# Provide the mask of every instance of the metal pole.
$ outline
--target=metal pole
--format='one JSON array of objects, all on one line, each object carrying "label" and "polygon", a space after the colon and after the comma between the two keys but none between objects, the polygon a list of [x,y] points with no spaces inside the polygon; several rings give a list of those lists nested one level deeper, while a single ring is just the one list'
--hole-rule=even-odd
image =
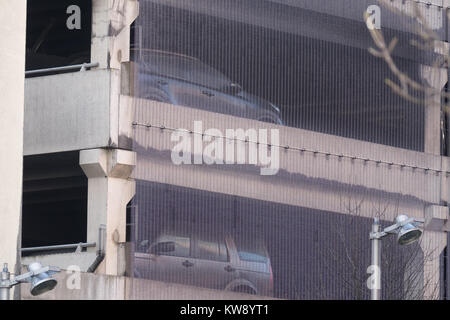
[{"label": "metal pole", "polygon": [[81,64],[65,66],[49,68],[41,69],[27,71],[26,70],[25,75],[32,75],[37,74],[54,72],[65,71],[75,70],[79,69],[79,71],[85,71],[87,67],[88,68],[98,67],[100,63],[83,63],[85,64]]},{"label": "metal pole", "polygon": [[10,296],[10,272],[9,274],[7,263],[5,263],[3,267],[3,271],[0,274],[0,300],[9,300]]},{"label": "metal pole", "polygon": [[46,246],[36,247],[22,248],[21,251],[22,252],[45,251],[55,250],[66,249],[74,249],[80,247],[82,248],[87,247],[95,247],[97,243],[93,242],[90,242],[92,243],[80,243],[70,244],[60,245]]},{"label": "metal pole", "polygon": [[[372,247],[371,264],[373,268],[376,282],[371,289],[371,300],[380,300],[381,290],[381,278],[380,257],[380,253],[381,239],[377,237],[373,237],[371,240]],[[374,218],[372,229],[372,233],[376,233],[380,232],[380,223],[378,218]]]}]

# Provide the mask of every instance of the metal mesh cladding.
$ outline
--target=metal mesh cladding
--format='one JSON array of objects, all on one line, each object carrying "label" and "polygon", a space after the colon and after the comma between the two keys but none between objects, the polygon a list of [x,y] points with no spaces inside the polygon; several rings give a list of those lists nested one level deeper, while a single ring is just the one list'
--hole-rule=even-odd
[{"label": "metal mesh cladding", "polygon": [[[210,0],[140,0],[140,16],[133,27],[133,59],[137,67],[133,127],[133,149],[137,152],[136,195],[130,206],[130,229],[134,250],[132,254],[134,282],[132,293],[135,298],[149,297],[152,280],[174,284],[160,292],[158,298],[179,298],[183,288],[196,297],[233,297],[240,293],[287,299],[367,299],[371,295],[367,285],[370,250],[369,234],[373,217],[379,217],[386,226],[400,213],[422,218],[427,207],[442,203],[441,185],[446,182],[448,173],[440,161],[441,152],[445,152],[445,108],[425,90],[409,90],[407,95],[395,91],[386,79],[399,83],[397,70],[414,82],[443,91],[447,80],[446,69],[434,66],[438,53],[414,45],[428,29],[415,17],[407,16],[412,9],[409,1],[392,1],[400,13],[385,7],[376,1]],[[425,231],[421,241],[405,247],[398,246],[394,237],[382,240],[382,297],[388,299],[437,297],[443,289],[439,256],[446,244],[441,233]],[[369,47],[378,49],[362,16],[373,5],[378,5],[382,32],[388,44],[394,37],[399,40],[391,55],[391,64],[369,52]],[[444,9],[431,5],[419,5],[438,41],[445,41],[447,21]],[[436,81],[435,68],[445,71],[445,81]],[[262,168],[274,169],[265,175]]]}]

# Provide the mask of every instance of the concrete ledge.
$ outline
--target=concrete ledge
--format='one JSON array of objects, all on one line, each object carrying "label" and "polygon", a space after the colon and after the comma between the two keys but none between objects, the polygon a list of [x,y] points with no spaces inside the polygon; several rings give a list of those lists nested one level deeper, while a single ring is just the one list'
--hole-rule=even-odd
[{"label": "concrete ledge", "polygon": [[54,290],[35,297],[30,294],[30,284],[22,284],[21,298],[25,300],[123,300],[125,297],[125,278],[121,277],[104,275],[100,275],[89,273],[75,273],[63,270],[53,277],[57,279],[58,283]]},{"label": "concrete ledge", "polygon": [[126,283],[126,295],[128,300],[262,300],[269,300],[274,298],[272,298],[233,292],[229,291],[215,290],[191,286],[187,286],[174,283],[168,283],[143,279],[127,278]]},{"label": "concrete ledge", "polygon": [[111,70],[92,70],[88,71],[29,78],[25,82],[24,155],[69,151],[92,148],[105,147],[109,146],[111,142],[118,139],[111,136],[111,130],[112,115],[110,111],[110,92]]},{"label": "concrete ledge", "polygon": [[70,271],[63,270],[54,277],[58,280],[58,284],[55,289],[40,296],[32,296],[30,293],[30,284],[22,284],[21,298],[25,300],[262,300],[274,299],[269,297],[264,297],[239,293],[209,289],[172,283],[167,283],[149,280],[115,276],[102,275],[90,273],[74,273]]},{"label": "concrete ledge", "polygon": [[444,229],[447,224],[449,213],[449,208],[445,206],[432,205],[425,208],[425,229],[431,231],[449,231]]},{"label": "concrete ledge", "polygon": [[[425,206],[441,203],[448,200],[450,193],[446,191],[450,180],[445,173],[436,173],[430,169],[447,171],[450,166],[450,158],[331,135],[295,128],[281,126],[184,107],[175,107],[162,103],[141,99],[131,98],[140,126],[134,126],[135,151],[138,155],[137,164],[132,176],[136,179],[176,185],[191,188],[310,208],[333,212],[348,213],[347,208],[342,205],[342,198],[364,199],[361,209],[361,214],[370,216],[375,204],[384,203],[393,203],[387,209],[385,218],[392,221],[399,212],[407,212],[410,217],[423,218]],[[276,176],[263,177],[259,173],[260,166],[185,165],[175,166],[171,160],[171,154],[174,144],[171,140],[172,131],[144,127],[148,125],[193,130],[194,121],[203,120],[203,129],[216,128],[223,132],[227,129],[245,128],[266,129],[278,129],[282,146],[286,146],[322,151],[318,154],[284,149],[280,150],[280,169]],[[343,154],[348,158],[323,155],[323,153],[338,155]],[[275,187],[280,192],[273,192]]]}]

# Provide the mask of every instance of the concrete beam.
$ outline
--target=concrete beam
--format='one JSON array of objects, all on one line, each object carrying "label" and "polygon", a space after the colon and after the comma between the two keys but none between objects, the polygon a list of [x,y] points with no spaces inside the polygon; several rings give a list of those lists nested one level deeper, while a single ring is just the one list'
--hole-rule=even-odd
[{"label": "concrete beam", "polygon": [[216,290],[205,288],[158,281],[144,279],[130,278],[126,278],[126,299],[131,300],[274,300],[274,298],[247,294],[221,290]]},{"label": "concrete beam", "polygon": [[[340,199],[345,190],[373,196],[376,203],[380,199],[397,203],[393,199],[406,199],[398,204],[421,212],[417,217],[423,218],[425,204],[441,204],[441,183],[448,184],[450,180],[446,175],[424,170],[419,168],[432,168],[440,170],[450,167],[448,158],[430,154],[402,149],[294,128],[267,124],[256,121],[188,108],[177,108],[153,101],[132,98],[140,123],[193,130],[194,120],[203,119],[203,129],[216,128],[223,132],[227,129],[270,128],[279,129],[280,137],[280,144],[290,146],[290,150],[280,149],[280,170],[275,177],[264,177],[260,176],[258,167],[234,167],[215,165],[210,166],[174,165],[171,160],[171,151],[175,143],[170,142],[172,131],[135,126],[135,147],[140,156],[138,160],[139,164],[133,174],[136,179],[146,180],[185,186],[192,188],[207,188],[211,191],[238,195],[294,205],[301,205],[314,207],[319,204],[327,205],[320,195],[325,193],[335,200],[329,205],[337,210]],[[355,160],[291,150],[293,147],[345,155],[354,156]],[[369,159],[383,161],[383,165],[362,160]],[[416,169],[399,166],[402,164],[419,167]],[[275,186],[285,191],[271,192]],[[212,184],[209,181],[220,181]],[[391,166],[387,163],[398,164]],[[341,195],[335,191],[340,190]]]},{"label": "concrete beam", "polygon": [[[146,0],[146,2],[164,5],[210,16],[253,25],[317,39],[354,46],[366,50],[368,43],[360,41],[368,34],[363,23],[363,14],[370,5],[379,5],[378,1],[370,0],[360,0],[356,1],[344,0],[316,0],[312,1],[302,0],[268,0],[263,2],[256,0],[241,1],[238,5],[232,5],[221,0]],[[443,33],[445,24],[440,6],[443,0],[433,0],[437,5],[420,4],[419,9],[428,20],[432,28],[439,33]],[[388,29],[397,35],[405,31],[405,24],[398,15],[386,9],[382,12],[381,25],[384,30]],[[316,13],[328,15],[323,19],[328,21],[335,20],[340,24],[353,25],[351,32],[348,28],[334,28],[335,24],[321,23],[318,32],[319,23],[312,18]],[[390,4],[406,13],[411,13],[412,8],[411,1],[389,1]],[[395,54],[398,55],[402,44],[396,46]],[[410,48],[409,43],[405,48]],[[428,2],[427,0],[417,2]]]},{"label": "concrete beam", "polygon": [[130,96],[121,95],[119,105],[119,127],[118,142],[119,148],[124,149],[131,150],[133,146],[133,127],[132,125],[134,117],[134,110],[133,101]]},{"label": "concrete beam", "polygon": [[446,206],[430,205],[425,208],[425,220],[424,229],[431,231],[448,231],[449,208]]},{"label": "concrete beam", "polygon": [[[26,0],[1,0],[0,5],[0,37],[2,44],[0,51],[0,91],[2,95],[0,106],[0,176],[2,180],[0,187],[0,264],[8,263],[10,272],[15,273],[20,271],[20,255],[18,250],[21,246],[21,204],[22,182],[23,144],[24,90],[26,15]],[[18,298],[19,291],[16,287],[14,297]]]}]

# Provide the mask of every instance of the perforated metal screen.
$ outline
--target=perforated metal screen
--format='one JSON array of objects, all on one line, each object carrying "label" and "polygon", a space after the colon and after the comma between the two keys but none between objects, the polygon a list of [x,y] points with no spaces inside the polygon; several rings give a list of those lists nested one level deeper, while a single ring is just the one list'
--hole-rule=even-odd
[{"label": "perforated metal screen", "polygon": [[[135,28],[133,58],[137,66],[134,129],[134,148],[139,158],[133,177],[137,180],[136,195],[132,205],[134,277],[211,289],[243,292],[272,297],[294,299],[368,299],[370,294],[367,284],[370,255],[369,234],[373,218],[379,216],[387,227],[399,213],[422,219],[429,206],[441,204],[441,186],[447,175],[439,159],[445,141],[440,106],[411,102],[426,97],[424,91],[410,91],[408,100],[385,83],[387,78],[399,83],[387,61],[369,53],[368,47],[376,48],[362,15],[375,2],[334,0],[325,1],[211,0],[142,0]],[[442,236],[426,231],[422,241],[406,247],[398,246],[394,235],[383,240],[382,269],[382,296],[387,299],[424,298],[439,289],[440,277],[434,275],[435,261],[429,255],[442,251]],[[399,41],[392,55],[395,66],[411,79],[429,87],[444,88],[446,81],[436,81],[430,74],[438,53],[414,47],[412,40],[421,40],[416,30],[424,30],[416,20],[380,6],[381,27],[387,42],[395,36]],[[441,7],[420,5],[439,40],[446,41],[447,19]],[[238,158],[239,142],[243,146],[245,162],[227,157],[232,149]],[[229,130],[244,129],[242,138],[226,135]],[[397,8],[407,10],[409,2],[394,1]],[[263,175],[262,168],[274,169]]]}]

